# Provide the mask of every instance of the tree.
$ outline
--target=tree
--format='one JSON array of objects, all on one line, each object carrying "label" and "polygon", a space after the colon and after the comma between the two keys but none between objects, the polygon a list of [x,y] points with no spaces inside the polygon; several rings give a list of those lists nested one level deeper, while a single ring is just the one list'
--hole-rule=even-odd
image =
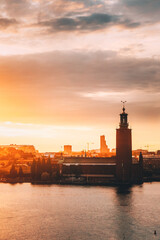
[{"label": "tree", "polygon": [[36,178],[39,179],[41,178],[42,170],[42,166],[41,161],[42,160],[38,159],[36,170]]},{"label": "tree", "polygon": [[19,170],[19,175],[18,173],[19,177],[23,177],[24,175],[22,167],[20,165]]},{"label": "tree", "polygon": [[50,176],[48,172],[43,172],[41,175],[41,180],[44,181],[48,181],[50,178]]},{"label": "tree", "polygon": [[42,160],[42,172],[45,172],[46,170],[46,162],[44,157]]},{"label": "tree", "polygon": [[52,166],[50,156],[47,160],[46,169],[46,170],[51,176],[52,172]]},{"label": "tree", "polygon": [[31,166],[31,175],[32,179],[35,179],[36,175],[36,161],[34,159]]},{"label": "tree", "polygon": [[12,178],[16,178],[17,176],[17,172],[15,168],[15,165],[13,163],[12,166],[10,170],[10,177]]}]

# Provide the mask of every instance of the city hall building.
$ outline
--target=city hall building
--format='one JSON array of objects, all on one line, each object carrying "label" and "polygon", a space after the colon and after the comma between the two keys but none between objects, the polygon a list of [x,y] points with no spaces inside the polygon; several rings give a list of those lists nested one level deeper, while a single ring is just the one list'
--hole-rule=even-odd
[{"label": "city hall building", "polygon": [[116,131],[116,156],[108,157],[65,157],[61,163],[61,169],[62,179],[66,182],[72,183],[71,182],[95,184],[124,184],[143,183],[143,158],[141,153],[139,157],[139,161],[133,163],[132,158],[132,131],[129,127],[128,120],[128,115],[125,111],[125,107],[123,106],[122,112],[120,115],[120,122],[119,127]]}]

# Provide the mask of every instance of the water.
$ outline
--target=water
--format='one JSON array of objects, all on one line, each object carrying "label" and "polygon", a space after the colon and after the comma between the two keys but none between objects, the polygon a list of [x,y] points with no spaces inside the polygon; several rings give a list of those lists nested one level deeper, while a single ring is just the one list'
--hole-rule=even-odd
[{"label": "water", "polygon": [[[0,240],[83,240],[140,240],[145,240],[160,239],[160,183],[146,183],[141,186],[135,186],[127,190],[118,189],[114,187],[106,187],[60,186],[55,185],[49,186],[44,185],[18,184],[13,185],[0,183]],[[157,230],[157,236],[154,235],[154,230]]]}]

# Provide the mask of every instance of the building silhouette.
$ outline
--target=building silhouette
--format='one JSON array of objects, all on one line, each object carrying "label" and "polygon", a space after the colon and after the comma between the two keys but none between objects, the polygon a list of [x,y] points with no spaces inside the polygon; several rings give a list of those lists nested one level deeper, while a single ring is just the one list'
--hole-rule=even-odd
[{"label": "building silhouette", "polygon": [[131,129],[127,126],[129,126],[128,121],[127,119],[128,115],[125,111],[125,107],[123,106],[122,112],[120,115],[120,120],[119,129],[116,129],[116,177],[118,182],[121,183],[121,182],[130,183],[132,179],[132,136]]},{"label": "building silhouette", "polygon": [[73,154],[72,153],[72,145],[64,145],[64,154],[69,155]]},{"label": "building silhouette", "polygon": [[109,153],[109,149],[106,143],[105,137],[106,136],[102,135],[100,137],[100,152],[101,154],[108,153]]},{"label": "building silhouette", "polygon": [[[100,157],[76,157],[72,156],[64,157],[62,165],[62,174],[64,183],[68,182],[69,183],[77,182],[81,181],[81,183],[88,184],[115,184],[119,185],[123,184],[127,185],[134,184],[139,184],[143,183],[143,157],[141,152],[139,156],[139,160],[135,161],[132,161],[132,132],[129,126],[128,119],[128,115],[125,111],[125,108],[123,104],[122,112],[120,115],[120,122],[119,127],[116,131],[116,155],[112,156],[106,156],[102,154]],[[100,147],[101,152],[107,151],[108,147],[107,147],[104,135],[100,137],[101,145],[101,149]]]}]

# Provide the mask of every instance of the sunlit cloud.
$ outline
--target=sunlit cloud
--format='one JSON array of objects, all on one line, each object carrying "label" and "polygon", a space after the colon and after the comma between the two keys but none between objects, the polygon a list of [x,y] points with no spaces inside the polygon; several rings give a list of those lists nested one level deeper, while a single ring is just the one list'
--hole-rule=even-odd
[{"label": "sunlit cloud", "polygon": [[[7,144],[11,142],[39,144],[38,149],[59,149],[62,144],[73,143],[79,150],[82,141],[86,142],[93,138],[96,143],[95,148],[99,146],[99,134],[109,134],[109,144],[114,147],[114,130],[119,121],[118,115],[121,110],[121,100],[127,100],[127,107],[131,112],[130,117],[136,125],[139,133],[143,133],[143,141],[147,141],[146,129],[151,128],[150,132],[154,132],[151,141],[159,141],[159,136],[156,129],[159,129],[160,115],[160,46],[159,42],[160,16],[160,6],[159,1],[117,0],[38,0],[2,0],[0,4],[0,28],[1,32],[0,39],[0,101],[1,117],[0,121],[1,141]],[[142,139],[137,133],[135,139]],[[109,133],[111,128],[113,132]],[[145,125],[145,129],[141,129]]]},{"label": "sunlit cloud", "polygon": [[[146,102],[150,101],[151,102],[157,102],[157,104],[160,100],[160,94],[159,92],[155,93],[156,92],[147,92],[140,90],[132,90],[134,91],[120,92],[94,92],[80,93],[80,95],[86,98],[89,98],[95,100],[104,101],[115,102],[119,102],[122,100],[127,99],[127,101],[131,103]],[[159,105],[160,107],[160,104]]]},{"label": "sunlit cloud", "polygon": [[91,131],[93,128],[86,126],[65,126],[47,125],[40,124],[24,123],[16,123],[8,121],[7,121],[3,123],[0,123],[0,126],[1,136],[11,137],[20,136],[26,137],[31,136],[29,137],[51,138],[55,138],[57,135],[59,131]]},{"label": "sunlit cloud", "polygon": [[[85,144],[90,138],[94,136],[95,131],[94,127],[87,126],[57,125],[36,124],[30,123],[24,123],[7,121],[5,122],[0,122],[1,140],[1,145],[10,144],[31,144],[35,145],[36,149],[40,151],[58,151],[62,150],[62,145],[70,143],[75,150],[81,150],[85,148]],[[83,141],[81,141],[82,135],[83,137]]]},{"label": "sunlit cloud", "polygon": [[[38,52],[43,52],[55,50],[82,49],[85,51],[87,49],[105,49],[109,49],[121,51],[121,55],[126,54],[127,45],[142,44],[142,40],[143,38],[144,45],[143,53],[137,49],[134,53],[137,56],[144,56],[146,51],[146,56],[151,56],[151,53],[156,54],[156,49],[155,51],[150,39],[151,37],[153,40],[153,33],[156,42],[159,42],[159,37],[156,24],[157,26],[159,23],[159,17],[160,8],[157,2],[152,3],[149,1],[140,1],[116,1],[112,0],[108,1],[99,0],[95,1],[87,0],[55,0],[46,1],[24,0],[18,1],[8,0],[0,2],[0,8],[1,12],[0,19],[1,36],[0,43],[0,50],[3,55],[21,54],[26,54]],[[128,50],[126,55],[132,55],[133,53],[132,49]],[[158,13],[154,15],[154,9]]]}]

